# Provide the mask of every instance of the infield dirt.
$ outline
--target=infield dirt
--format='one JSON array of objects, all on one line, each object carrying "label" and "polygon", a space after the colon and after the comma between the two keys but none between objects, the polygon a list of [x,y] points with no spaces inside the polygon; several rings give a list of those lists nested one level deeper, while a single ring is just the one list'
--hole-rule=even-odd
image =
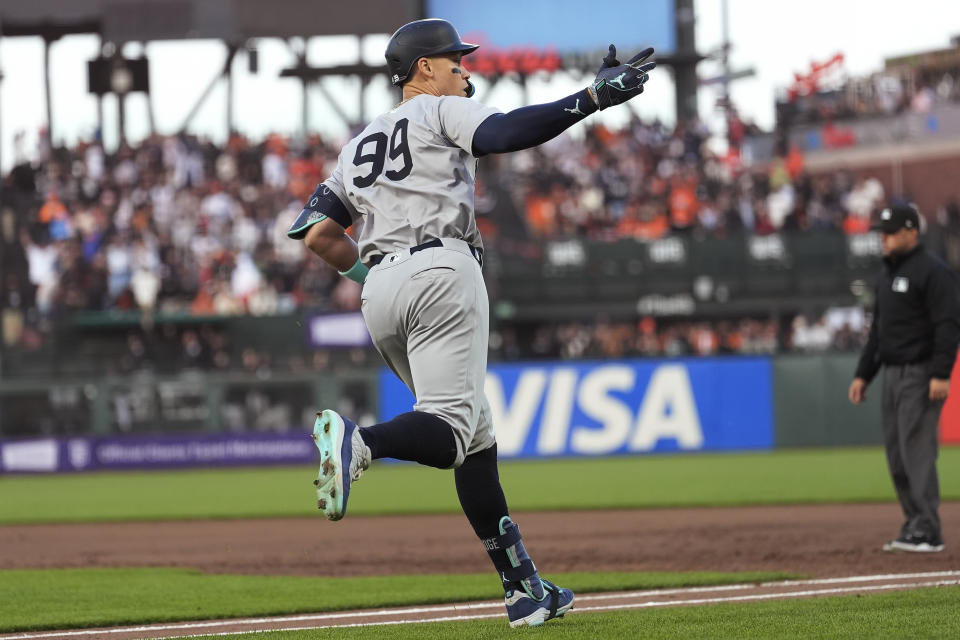
[{"label": "infield dirt", "polygon": [[[880,546],[898,532],[901,515],[896,504],[769,506],[726,508],[617,510],[613,511],[514,513],[529,550],[544,574],[571,571],[785,571],[817,577],[960,569],[960,502],[949,502],[940,507],[947,550],[934,554],[884,553]],[[432,573],[474,573],[490,570],[489,561],[462,515],[350,517],[332,524],[319,515],[315,518],[142,522],[126,523],[0,526],[0,569],[129,566],[188,567],[214,573],[347,576]],[[321,554],[321,548],[333,549],[335,553]]]}]

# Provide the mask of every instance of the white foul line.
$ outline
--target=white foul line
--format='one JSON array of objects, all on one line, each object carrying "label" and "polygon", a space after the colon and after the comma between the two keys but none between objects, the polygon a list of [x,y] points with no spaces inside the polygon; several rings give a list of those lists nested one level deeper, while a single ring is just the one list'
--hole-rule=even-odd
[{"label": "white foul line", "polygon": [[786,587],[808,585],[837,584],[867,582],[874,582],[885,580],[918,579],[944,577],[960,577],[960,571],[940,571],[934,572],[895,574],[883,574],[868,576],[858,576],[839,578],[776,581],[759,583],[743,583],[739,584],[637,591],[587,595],[578,597],[577,601],[622,599],[629,597],[672,595],[686,593],[703,593],[754,589],[758,587]]},{"label": "white foul line", "polygon": [[[147,625],[98,629],[25,633],[14,635],[0,635],[0,640],[38,640],[48,638],[81,638],[85,636],[173,630],[198,629],[237,625],[253,625],[269,623],[338,620],[362,617],[467,611],[503,607],[502,601],[485,602],[336,613],[221,620],[188,623]],[[618,599],[746,590],[762,587],[786,587],[812,585],[861,583],[889,580],[960,577],[960,570],[920,573],[892,574],[804,580],[799,580],[624,592],[608,594],[583,595],[577,598],[577,603]],[[884,590],[959,585],[960,579],[920,582],[904,582],[883,585],[843,587],[762,594],[735,595],[681,600],[673,600],[577,607],[569,612],[603,611],[638,608],[762,600]],[[342,627],[355,627],[470,620],[503,617],[503,612],[490,614],[476,614],[419,619],[278,628],[269,631],[287,631]],[[213,633],[207,635],[234,635],[256,632],[250,630]],[[184,636],[167,636],[165,640]]]},{"label": "white foul line", "polygon": [[[752,601],[785,598],[789,598],[871,591],[960,585],[960,580],[942,580],[920,583],[908,583],[855,587],[847,587],[789,592],[683,600],[663,601],[585,607],[570,610],[567,615],[577,613],[609,611],[627,609],[702,604],[716,604],[741,601]],[[395,620],[379,622],[353,623],[334,625],[322,625],[310,627],[294,627],[268,630],[272,632],[298,631],[331,628],[346,628],[459,621],[464,621],[503,617],[503,613],[477,615],[455,616],[408,620]],[[255,633],[256,630],[213,633],[208,635],[217,636],[237,635]],[[190,640],[186,636],[171,636],[154,640]]]},{"label": "white foul line", "polygon": [[754,594],[708,598],[637,603],[628,603],[620,605],[610,605],[578,608],[570,612],[598,611],[665,606],[724,603],[725,602],[752,601],[783,598],[789,598],[857,592],[916,588],[960,585],[960,579],[955,580],[943,580],[926,582],[902,583],[855,587],[841,587],[835,588],[761,594]]}]

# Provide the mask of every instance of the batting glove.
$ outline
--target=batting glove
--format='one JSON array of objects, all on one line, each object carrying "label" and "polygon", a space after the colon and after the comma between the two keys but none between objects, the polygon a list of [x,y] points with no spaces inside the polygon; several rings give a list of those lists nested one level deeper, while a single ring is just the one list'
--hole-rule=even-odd
[{"label": "batting glove", "polygon": [[647,48],[636,55],[625,64],[621,64],[616,57],[616,47],[611,43],[608,55],[603,59],[603,63],[594,82],[588,88],[588,92],[600,110],[611,106],[620,104],[642,93],[644,88],[644,83],[649,79],[648,72],[656,67],[656,61],[646,61],[654,52],[654,48]]}]

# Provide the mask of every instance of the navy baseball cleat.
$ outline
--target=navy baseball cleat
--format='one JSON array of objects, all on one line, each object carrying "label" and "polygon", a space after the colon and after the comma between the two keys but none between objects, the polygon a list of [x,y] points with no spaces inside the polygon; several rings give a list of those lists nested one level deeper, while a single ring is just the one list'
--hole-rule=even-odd
[{"label": "navy baseball cleat", "polygon": [[561,588],[540,577],[534,564],[524,547],[519,529],[509,516],[502,516],[499,525],[499,535],[480,540],[499,571],[505,594],[505,603],[510,627],[537,626],[548,620],[561,617],[574,606],[574,593],[568,589]]},{"label": "navy baseball cleat", "polygon": [[574,594],[570,589],[561,588],[540,577],[539,582],[542,586],[543,596],[540,600],[536,599],[525,590],[520,588],[507,591],[505,595],[505,603],[510,626],[514,628],[525,626],[537,626],[553,618],[560,618],[572,608],[574,603]]},{"label": "navy baseball cleat", "polygon": [[312,436],[321,455],[321,464],[317,479],[313,482],[317,488],[318,508],[324,511],[325,516],[332,521],[340,520],[345,514],[352,482],[357,480],[370,465],[370,451],[361,438],[359,429],[354,422],[331,410],[325,410],[317,414]]}]

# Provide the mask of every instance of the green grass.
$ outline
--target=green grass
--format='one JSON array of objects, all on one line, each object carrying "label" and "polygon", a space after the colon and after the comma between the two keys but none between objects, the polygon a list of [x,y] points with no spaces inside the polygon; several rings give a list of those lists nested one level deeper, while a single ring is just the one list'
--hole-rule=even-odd
[{"label": "green grass", "polygon": [[[728,454],[697,454],[502,462],[501,479],[513,511],[562,509],[629,508],[676,506],[722,506],[759,504],[895,501],[881,448],[844,448]],[[315,516],[315,492],[311,483],[317,470],[311,467],[100,473],[46,476],[0,476],[0,524],[24,523],[295,516]],[[459,508],[450,472],[409,465],[376,464],[351,492],[350,514],[457,513]],[[944,447],[939,464],[943,500],[960,499],[960,447]]]},{"label": "green grass", "polygon": [[[495,573],[473,574],[350,578],[220,575],[185,569],[130,568],[121,569],[16,570],[0,572],[0,632],[255,616],[341,610],[345,609],[493,599],[502,594]],[[776,580],[799,577],[783,573],[556,573],[549,578],[580,592],[709,585]]]},{"label": "green grass", "polygon": [[960,614],[957,609],[960,587],[940,587],[893,593],[742,604],[723,604],[695,607],[657,608],[571,615],[562,620],[531,629],[510,630],[503,619],[441,623],[260,633],[230,636],[239,640],[319,640],[335,638],[390,640],[431,640],[445,638],[469,638],[473,640],[499,640],[503,638],[540,638],[552,640],[593,640],[597,638],[618,639],[622,638],[739,640],[744,638],[845,640],[870,638],[879,640],[902,639],[914,640],[960,637]]}]

